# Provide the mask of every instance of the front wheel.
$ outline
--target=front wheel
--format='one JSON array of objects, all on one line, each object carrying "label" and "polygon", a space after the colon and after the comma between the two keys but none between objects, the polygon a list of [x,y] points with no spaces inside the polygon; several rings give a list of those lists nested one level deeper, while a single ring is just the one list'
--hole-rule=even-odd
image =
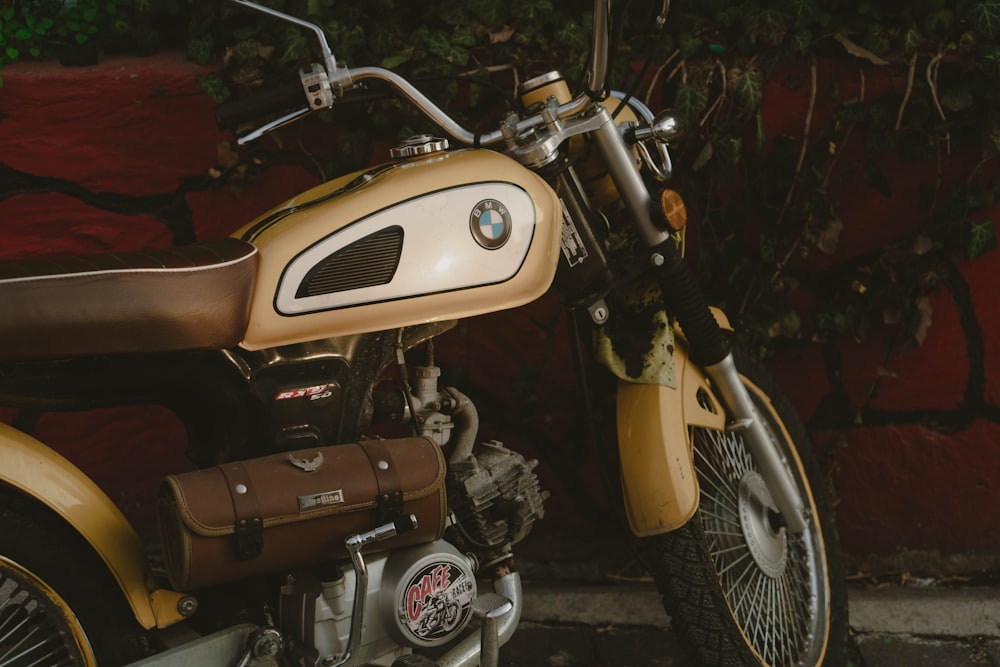
[{"label": "front wheel", "polygon": [[738,666],[845,665],[847,621],[846,588],[830,502],[803,428],[788,401],[761,364],[740,350],[733,350],[738,369],[781,454],[785,459],[813,516],[801,536],[786,530],[741,435],[696,427],[689,429],[700,488],[699,510],[687,524],[676,531],[643,540],[650,564],[679,638],[696,664]]}]

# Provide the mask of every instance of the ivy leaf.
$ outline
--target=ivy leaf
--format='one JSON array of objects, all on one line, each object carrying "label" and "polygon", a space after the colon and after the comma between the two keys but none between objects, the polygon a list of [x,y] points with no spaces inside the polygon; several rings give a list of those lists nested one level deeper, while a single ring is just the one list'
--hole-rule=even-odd
[{"label": "ivy leaf", "polygon": [[703,45],[703,41],[698,37],[692,34],[685,34],[679,37],[680,41],[679,48],[682,56],[686,59],[696,55]]},{"label": "ivy leaf", "polygon": [[736,76],[730,79],[731,90],[734,97],[745,109],[756,109],[759,105],[762,94],[763,82],[763,76],[759,69],[752,68],[741,72]]},{"label": "ivy leaf", "polygon": [[466,27],[456,30],[451,39],[452,44],[460,47],[469,48],[475,46],[477,42],[476,38],[471,29]]},{"label": "ivy leaf", "polygon": [[800,25],[808,24],[813,22],[819,14],[819,7],[815,0],[792,0],[790,6],[797,20]]},{"label": "ivy leaf", "polygon": [[279,62],[288,63],[296,62],[308,55],[309,49],[309,42],[304,34],[298,30],[293,33],[287,33],[288,39],[285,40],[286,47]]},{"label": "ivy leaf", "polygon": [[381,63],[382,68],[393,69],[410,60],[412,56],[412,49],[408,52],[391,55],[383,59]]},{"label": "ivy leaf", "polygon": [[213,72],[205,76],[198,75],[198,81],[199,85],[212,101],[216,103],[221,103],[226,101],[231,95],[231,91],[218,74]]},{"label": "ivy leaf", "polygon": [[202,65],[207,64],[211,56],[213,43],[211,38],[206,36],[201,38],[193,38],[189,40],[187,47],[187,53],[190,58],[197,63]]},{"label": "ivy leaf", "polygon": [[801,54],[804,54],[808,52],[814,39],[812,31],[805,29],[799,29],[792,32],[790,40],[791,45],[794,51]]},{"label": "ivy leaf", "polygon": [[988,133],[989,144],[996,153],[1000,153],[1000,128],[991,128]]},{"label": "ivy leaf", "polygon": [[695,121],[705,108],[707,101],[707,97],[706,93],[691,86],[685,86],[679,90],[675,98],[674,104],[679,113],[688,121]]},{"label": "ivy leaf", "polygon": [[869,160],[865,165],[862,176],[865,182],[882,194],[886,198],[892,197],[892,188],[885,174],[874,162]]},{"label": "ivy leaf", "polygon": [[925,31],[929,34],[947,35],[955,23],[955,17],[951,10],[943,9],[932,13],[925,17],[924,22]]},{"label": "ivy leaf", "polygon": [[467,64],[469,56],[467,50],[453,44],[449,38],[443,33],[439,31],[435,31],[428,36],[427,43],[427,48],[430,53],[443,59],[449,62],[463,66]]},{"label": "ivy leaf", "polygon": [[911,26],[906,32],[904,38],[904,50],[908,53],[912,53],[919,50],[920,46],[923,41],[923,36],[919,30],[915,26]]},{"label": "ivy leaf", "polygon": [[973,222],[969,228],[970,236],[966,252],[969,260],[975,259],[986,252],[993,244],[995,238],[994,233],[994,223],[990,218],[981,222]]},{"label": "ivy leaf", "polygon": [[749,12],[746,21],[746,27],[750,39],[753,43],[762,42],[771,46],[779,46],[784,39],[793,21],[791,17],[783,12],[772,8],[764,8]]},{"label": "ivy leaf", "polygon": [[325,10],[332,6],[331,0],[308,0],[307,6],[307,10],[310,15],[321,15],[325,13]]},{"label": "ivy leaf", "polygon": [[967,18],[975,27],[978,31],[991,40],[1000,37],[1000,0],[985,0],[972,6],[968,13]]},{"label": "ivy leaf", "polygon": [[569,48],[574,50],[581,51],[589,45],[589,34],[582,26],[575,22],[570,21],[556,32],[556,37],[559,42]]}]

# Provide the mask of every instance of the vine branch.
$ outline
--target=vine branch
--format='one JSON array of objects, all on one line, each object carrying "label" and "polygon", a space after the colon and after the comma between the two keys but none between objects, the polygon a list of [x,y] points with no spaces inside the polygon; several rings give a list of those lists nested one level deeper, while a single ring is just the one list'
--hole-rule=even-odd
[{"label": "vine branch", "polygon": [[897,131],[900,129],[905,110],[913,90],[918,53],[914,53],[909,60],[908,67],[907,83],[904,95],[898,111],[895,127]]}]

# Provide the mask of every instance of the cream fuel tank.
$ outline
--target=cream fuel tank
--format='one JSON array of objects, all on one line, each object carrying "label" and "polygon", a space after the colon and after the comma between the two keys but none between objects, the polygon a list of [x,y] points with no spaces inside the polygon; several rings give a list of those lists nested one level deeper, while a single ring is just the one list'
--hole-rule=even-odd
[{"label": "cream fuel tank", "polygon": [[233,234],[259,248],[259,267],[246,337],[240,346],[252,350],[324,338],[466,317],[524,304],[544,294],[553,279],[560,250],[562,206],[554,191],[539,177],[505,155],[477,148],[446,152],[444,141],[421,136],[394,150],[397,161],[329,181],[282,204]]}]

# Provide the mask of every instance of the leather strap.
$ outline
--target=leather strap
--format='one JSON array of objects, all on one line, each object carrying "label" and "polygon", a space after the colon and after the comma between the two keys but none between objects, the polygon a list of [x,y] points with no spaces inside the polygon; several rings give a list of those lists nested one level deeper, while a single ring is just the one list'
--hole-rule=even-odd
[{"label": "leather strap", "polygon": [[235,545],[235,555],[238,560],[251,560],[260,556],[263,549],[263,519],[256,493],[245,467],[241,462],[232,462],[218,466],[226,480],[234,511]]},{"label": "leather strap", "polygon": [[379,515],[379,525],[394,521],[403,516],[403,495],[399,476],[396,466],[388,449],[382,440],[373,439],[364,441],[360,443],[370,462],[376,478],[378,489],[377,499]]}]

